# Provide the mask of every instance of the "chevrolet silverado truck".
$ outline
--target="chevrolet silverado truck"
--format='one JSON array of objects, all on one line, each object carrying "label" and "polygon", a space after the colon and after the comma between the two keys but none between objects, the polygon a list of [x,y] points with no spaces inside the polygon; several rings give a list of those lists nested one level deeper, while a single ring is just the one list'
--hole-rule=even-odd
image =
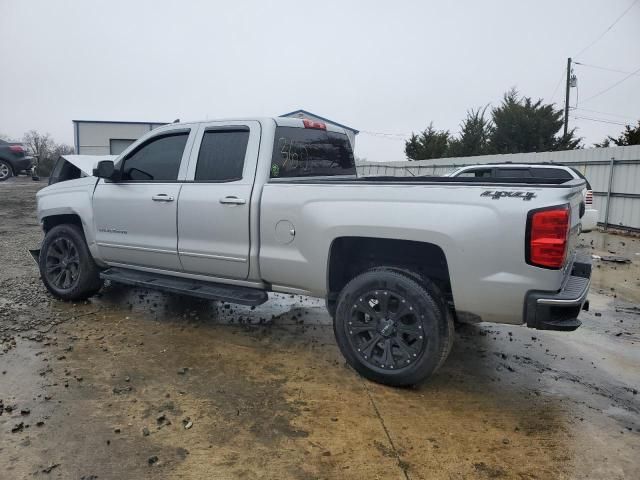
[{"label": "chevrolet silverado truck", "polygon": [[531,178],[503,179],[428,177],[357,177],[352,146],[343,128],[305,119],[257,118],[165,125],[146,134],[117,157],[64,156],[58,161],[48,186],[37,193],[38,216],[45,234],[40,250],[34,250],[44,285],[57,299],[83,300],[99,291],[105,281],[248,305],[258,305],[268,300],[267,292],[280,292],[325,298],[338,346],[350,365],[366,378],[393,386],[416,384],[433,374],[447,358],[454,336],[454,321],[523,324],[536,329],[573,330],[579,326],[578,313],[586,306],[591,272],[590,260],[578,256],[575,246],[584,207],[582,179]]}]

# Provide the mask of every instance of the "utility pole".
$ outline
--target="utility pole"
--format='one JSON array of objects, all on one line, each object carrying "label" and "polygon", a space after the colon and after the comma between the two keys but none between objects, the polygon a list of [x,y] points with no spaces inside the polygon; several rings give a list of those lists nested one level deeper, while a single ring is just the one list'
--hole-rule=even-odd
[{"label": "utility pole", "polygon": [[564,117],[564,136],[566,137],[568,133],[569,106],[570,97],[571,77],[571,69],[572,59],[569,57],[567,60],[566,86],[565,100]]}]

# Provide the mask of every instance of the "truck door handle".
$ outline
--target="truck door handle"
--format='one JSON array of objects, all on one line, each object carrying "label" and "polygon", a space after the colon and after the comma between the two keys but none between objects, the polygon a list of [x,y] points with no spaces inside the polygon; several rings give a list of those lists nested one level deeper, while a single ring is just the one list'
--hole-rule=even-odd
[{"label": "truck door handle", "polygon": [[241,199],[235,196],[229,196],[222,198],[219,200],[221,204],[242,205],[246,203],[246,199]]},{"label": "truck door handle", "polygon": [[174,197],[166,194],[159,194],[152,196],[152,201],[170,202],[174,201]]}]

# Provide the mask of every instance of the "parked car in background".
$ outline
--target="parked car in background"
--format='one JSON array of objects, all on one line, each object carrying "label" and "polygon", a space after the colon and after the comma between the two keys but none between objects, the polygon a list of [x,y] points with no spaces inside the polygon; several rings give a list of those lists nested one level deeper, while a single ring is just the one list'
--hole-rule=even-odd
[{"label": "parked car in background", "polygon": [[33,157],[26,155],[26,150],[22,144],[18,143],[13,143],[2,140],[0,140],[0,181],[4,181],[13,176],[25,171],[29,171],[30,172],[33,166]]},{"label": "parked car in background", "polygon": [[490,164],[461,167],[446,175],[449,177],[494,178],[506,178],[510,179],[519,178],[536,178],[540,179],[553,178],[568,180],[571,179],[583,179],[586,183],[586,187],[583,192],[585,207],[585,211],[581,219],[581,232],[588,232],[596,228],[598,219],[598,210],[593,208],[593,194],[591,185],[582,173],[572,167],[554,164],[521,164],[505,163],[503,164]]}]

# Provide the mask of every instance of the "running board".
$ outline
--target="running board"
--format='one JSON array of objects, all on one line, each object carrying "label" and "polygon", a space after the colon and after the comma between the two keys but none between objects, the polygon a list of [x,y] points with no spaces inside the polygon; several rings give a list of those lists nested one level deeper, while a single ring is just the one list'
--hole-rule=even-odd
[{"label": "running board", "polygon": [[215,283],[157,274],[128,269],[111,267],[101,272],[100,277],[105,280],[109,280],[113,282],[135,286],[196,297],[211,300],[220,300],[232,303],[251,306],[257,306],[267,301],[268,297],[266,292],[262,290],[239,286]]}]

